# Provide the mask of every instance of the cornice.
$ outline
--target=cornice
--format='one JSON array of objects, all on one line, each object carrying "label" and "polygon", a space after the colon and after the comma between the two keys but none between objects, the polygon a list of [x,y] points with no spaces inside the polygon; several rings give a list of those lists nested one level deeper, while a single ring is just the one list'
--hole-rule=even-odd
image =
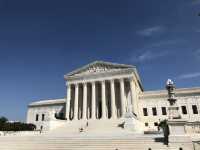
[{"label": "cornice", "polygon": [[89,81],[92,80],[90,81],[95,80],[100,80],[100,79],[104,80],[112,78],[110,77],[115,78],[120,78],[124,76],[127,77],[129,77],[134,74],[134,70],[132,69],[122,69],[120,70],[116,70],[104,72],[92,73],[93,74],[79,75],[71,76],[67,78],[67,81],[70,82],[85,82],[89,80]]},{"label": "cornice", "polygon": [[[100,61],[96,61],[89,64],[75,70],[63,76],[65,80],[70,82],[74,80],[82,80],[82,81],[91,79],[95,79],[101,77],[107,77],[121,75],[129,74],[133,74],[136,79],[137,82],[142,91],[143,91],[143,89],[140,77],[137,70],[135,66],[131,65],[121,64],[108,62]],[[101,65],[110,66],[111,68],[112,69],[100,72],[94,72],[86,74],[82,74],[81,71],[83,71],[87,70],[87,68],[91,67],[98,64]],[[113,66],[113,70],[112,68]]]},{"label": "cornice", "polygon": [[33,102],[28,105],[28,107],[43,106],[55,105],[58,104],[56,105],[63,104],[64,104],[66,100],[64,98],[62,99],[58,99],[44,100]]},{"label": "cornice", "polygon": [[88,64],[83,66],[83,67],[77,69],[65,75],[65,77],[70,76],[71,76],[78,73],[83,70],[85,70],[90,67],[98,64],[102,65],[113,66],[115,67],[113,68],[135,68],[135,66],[122,64],[108,62],[102,61],[95,61],[93,62]]},{"label": "cornice", "polygon": [[[193,88],[179,88],[175,90],[176,95],[177,97],[192,96],[200,96],[200,87],[197,87]],[[139,96],[140,99],[144,99],[159,98],[167,98],[167,91],[165,90],[160,90],[156,91],[148,91],[142,92]]]}]

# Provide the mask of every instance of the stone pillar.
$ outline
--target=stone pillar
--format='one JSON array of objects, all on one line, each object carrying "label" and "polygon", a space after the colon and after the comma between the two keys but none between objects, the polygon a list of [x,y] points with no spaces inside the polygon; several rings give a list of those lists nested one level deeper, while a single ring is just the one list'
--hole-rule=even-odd
[{"label": "stone pillar", "polygon": [[[131,109],[131,112],[132,110],[134,114],[137,115],[137,104],[136,95],[137,91],[136,93],[136,88],[135,84],[133,80],[133,78],[131,78],[129,79],[130,85],[131,99],[132,104],[133,106],[133,110]],[[132,108],[132,106],[130,107],[131,108]]]},{"label": "stone pillar", "polygon": [[77,120],[78,120],[78,101],[79,91],[79,87],[78,83],[76,84],[75,85],[75,97],[74,101],[75,99],[74,104],[74,118],[72,119]]},{"label": "stone pillar", "polygon": [[71,94],[71,86],[69,83],[67,86],[67,93],[66,106],[66,112],[65,117],[68,121],[70,117],[69,118],[70,108]]},{"label": "stone pillar", "polygon": [[116,113],[116,109],[115,96],[115,89],[114,80],[113,78],[110,82],[111,92],[111,117],[112,119],[116,119],[117,118]]},{"label": "stone pillar", "polygon": [[96,91],[95,82],[92,82],[92,112],[91,117],[92,119],[96,119]]},{"label": "stone pillar", "polygon": [[85,121],[87,118],[87,83],[83,83],[83,117],[82,117]]},{"label": "stone pillar", "polygon": [[102,90],[101,88],[102,92],[102,119],[106,119],[106,101],[105,88],[105,81],[103,81],[101,82]]},{"label": "stone pillar", "polygon": [[124,117],[125,113],[125,97],[124,84],[124,80],[122,77],[120,80],[120,91],[121,103],[121,107],[122,117]]}]

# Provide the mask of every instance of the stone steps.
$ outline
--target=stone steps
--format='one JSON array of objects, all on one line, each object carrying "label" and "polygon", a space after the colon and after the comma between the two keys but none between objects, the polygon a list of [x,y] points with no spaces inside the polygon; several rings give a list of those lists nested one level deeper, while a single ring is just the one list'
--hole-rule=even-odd
[{"label": "stone steps", "polygon": [[0,137],[0,150],[117,150],[115,149],[122,150],[148,150],[149,147],[153,150],[168,150],[168,147],[161,142],[155,142],[153,138],[148,137],[128,138],[123,137],[122,139],[118,138],[104,138],[98,137],[94,138],[90,137],[91,138],[85,137],[78,138],[64,137],[47,137],[43,136],[23,137],[16,137],[12,136],[14,137]]}]

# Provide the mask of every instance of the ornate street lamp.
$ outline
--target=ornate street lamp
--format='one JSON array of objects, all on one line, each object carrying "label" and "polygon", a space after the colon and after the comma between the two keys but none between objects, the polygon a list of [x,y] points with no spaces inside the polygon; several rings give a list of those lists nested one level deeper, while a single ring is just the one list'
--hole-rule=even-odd
[{"label": "ornate street lamp", "polygon": [[170,105],[168,109],[169,111],[169,117],[170,121],[172,119],[180,119],[181,117],[178,110],[179,110],[179,106],[178,108],[176,101],[178,100],[175,98],[175,93],[174,89],[175,91],[175,86],[172,80],[170,79],[168,79],[166,83],[166,88],[168,92],[168,100]]}]

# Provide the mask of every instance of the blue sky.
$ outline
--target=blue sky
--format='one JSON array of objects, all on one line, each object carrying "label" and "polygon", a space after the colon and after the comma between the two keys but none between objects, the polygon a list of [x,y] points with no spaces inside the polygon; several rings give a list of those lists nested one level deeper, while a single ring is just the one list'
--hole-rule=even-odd
[{"label": "blue sky", "polygon": [[32,1],[22,0],[0,0],[0,92],[0,116],[5,116],[12,120],[25,120],[26,112],[28,103],[41,99],[61,98],[66,95],[65,85],[63,75],[81,66],[96,60],[101,60],[135,65],[139,72],[145,90],[151,90],[164,89],[165,83],[168,78],[174,79],[177,87],[192,87],[200,86],[200,17],[197,16],[200,11],[200,1],[196,0],[169,0],[165,1],[157,0],[83,0],[53,0],[36,0]]}]

